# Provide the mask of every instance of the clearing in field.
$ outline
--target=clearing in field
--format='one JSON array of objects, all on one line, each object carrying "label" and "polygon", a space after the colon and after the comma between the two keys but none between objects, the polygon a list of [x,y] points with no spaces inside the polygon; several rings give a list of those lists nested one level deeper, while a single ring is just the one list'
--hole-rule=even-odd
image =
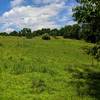
[{"label": "clearing in field", "polygon": [[100,89],[97,87],[100,87],[100,82],[98,79],[100,75],[100,73],[97,66],[93,67],[91,67],[91,59],[87,54],[86,55],[82,49],[84,46],[88,46],[92,44],[88,43],[87,43],[81,40],[82,41],[67,39],[66,40],[61,38],[57,39],[53,39],[49,41],[42,40],[42,39],[38,37],[31,39],[20,38],[14,37],[0,37],[0,89],[0,100],[52,100],[94,100],[100,98],[99,93]]}]

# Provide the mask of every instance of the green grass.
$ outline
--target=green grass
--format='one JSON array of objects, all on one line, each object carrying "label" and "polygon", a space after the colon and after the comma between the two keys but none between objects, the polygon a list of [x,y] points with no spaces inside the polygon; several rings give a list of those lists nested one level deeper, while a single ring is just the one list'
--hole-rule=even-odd
[{"label": "green grass", "polygon": [[[95,100],[95,99],[99,100],[100,96],[99,97],[100,86],[99,75],[99,66],[93,66],[95,67],[90,66],[91,64],[91,58],[83,52],[82,48],[85,46],[93,45],[80,40],[82,41],[66,39],[59,38],[61,39],[53,39],[49,41],[47,41],[43,40],[38,37],[32,39],[28,39],[15,37],[0,37],[0,100]],[[93,89],[96,88],[98,89]]]}]

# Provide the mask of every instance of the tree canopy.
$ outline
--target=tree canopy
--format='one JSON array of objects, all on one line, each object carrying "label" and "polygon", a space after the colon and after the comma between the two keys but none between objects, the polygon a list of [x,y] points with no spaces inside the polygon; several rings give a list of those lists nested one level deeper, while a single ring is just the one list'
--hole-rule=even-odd
[{"label": "tree canopy", "polygon": [[95,43],[99,41],[100,37],[100,32],[99,34],[100,30],[100,0],[75,0],[79,3],[78,6],[73,9],[74,14],[73,15],[73,16],[76,22],[77,21],[82,27],[83,32],[84,30],[84,37],[86,41],[91,41],[89,42]]},{"label": "tree canopy", "polygon": [[91,26],[91,31],[94,32],[99,32],[100,30],[100,0],[76,0],[79,4],[74,10],[73,8],[74,14],[73,15],[76,21],[78,21],[78,23],[85,24],[87,24]]}]

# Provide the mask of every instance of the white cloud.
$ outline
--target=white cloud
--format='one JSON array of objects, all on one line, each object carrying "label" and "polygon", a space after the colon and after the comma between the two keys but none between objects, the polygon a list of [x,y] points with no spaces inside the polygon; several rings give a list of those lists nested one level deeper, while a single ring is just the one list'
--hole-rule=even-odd
[{"label": "white cloud", "polygon": [[[43,28],[54,28],[61,27],[61,25],[66,23],[67,24],[71,24],[75,23],[73,21],[69,21],[70,18],[72,14],[72,8],[66,5],[65,6],[65,1],[68,1],[66,0],[33,0],[33,3],[42,4],[42,3],[47,5],[38,7],[34,6],[22,6],[24,2],[28,1],[26,0],[15,0],[11,1],[11,6],[12,6],[11,10],[10,10],[6,12],[1,16],[0,17],[0,25],[2,25],[0,29],[0,30],[4,31],[3,30],[7,31],[9,30],[11,31],[13,29],[21,29],[26,27],[28,28],[32,28],[30,29],[35,30]],[[62,15],[61,11],[66,10],[66,14]],[[58,22],[62,23],[60,24],[56,23]],[[60,15],[62,17],[59,17],[59,13]],[[48,4],[49,3],[51,4]]]},{"label": "white cloud", "polygon": [[66,25],[71,25],[76,24],[78,23],[72,20],[71,20],[69,21],[68,21]]},{"label": "white cloud", "polygon": [[25,1],[23,0],[13,0],[10,2],[12,7],[14,7],[22,5]]},{"label": "white cloud", "polygon": [[9,33],[15,30],[12,28],[8,28],[4,30],[6,31],[5,32]]},{"label": "white cloud", "polygon": [[43,7],[35,7],[27,6],[15,7],[10,10],[11,11],[5,12],[2,16],[1,18],[0,16],[0,23],[4,23],[4,26],[8,26],[6,28],[11,26],[13,25],[19,28],[21,28],[28,27],[34,30],[47,27],[49,28],[58,27],[58,26],[54,20],[52,20],[52,17],[56,16],[63,7],[63,3],[59,4],[53,4]]},{"label": "white cloud", "polygon": [[45,4],[56,3],[60,3],[68,0],[32,0],[34,4]]}]

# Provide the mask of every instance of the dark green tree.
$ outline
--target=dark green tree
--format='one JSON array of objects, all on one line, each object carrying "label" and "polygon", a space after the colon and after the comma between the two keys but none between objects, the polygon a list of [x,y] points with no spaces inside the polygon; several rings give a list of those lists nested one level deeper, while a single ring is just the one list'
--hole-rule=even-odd
[{"label": "dark green tree", "polygon": [[9,35],[12,36],[18,36],[18,32],[16,31],[12,31],[14,32],[10,32]]},{"label": "dark green tree", "polygon": [[7,36],[10,35],[6,32],[0,32],[0,35],[3,36]]},{"label": "dark green tree", "polygon": [[34,36],[33,35],[30,28],[24,28],[19,32],[21,36],[25,36],[26,38],[30,39]]},{"label": "dark green tree", "polygon": [[72,28],[71,37],[75,39],[81,39],[80,26],[77,24],[73,25]]},{"label": "dark green tree", "polygon": [[66,26],[62,28],[61,28],[60,32],[63,36],[65,38],[71,38],[72,30],[72,26],[68,25],[70,26]]},{"label": "dark green tree", "polygon": [[50,35],[54,37],[56,39],[58,38],[56,37],[60,35],[58,29],[54,28],[56,29],[52,29],[50,33]]},{"label": "dark green tree", "polygon": [[60,32],[61,32],[62,35],[63,33],[63,37],[66,38],[77,39],[81,39],[80,26],[77,24],[73,24],[75,25],[69,25],[62,28],[61,28]]},{"label": "dark green tree", "polygon": [[97,60],[98,64],[100,60],[100,45],[94,45],[93,47],[85,48],[86,53],[91,56],[92,62],[92,67],[94,64],[94,59]]},{"label": "dark green tree", "polygon": [[98,41],[96,34],[97,36],[96,32],[97,33],[99,34],[100,30],[100,0],[75,0],[80,4],[75,8],[73,10],[74,13],[73,16],[78,23],[82,25],[86,25],[90,26],[90,30],[91,36],[90,35],[91,39],[91,43],[92,41],[93,43],[97,42],[97,39]]}]

